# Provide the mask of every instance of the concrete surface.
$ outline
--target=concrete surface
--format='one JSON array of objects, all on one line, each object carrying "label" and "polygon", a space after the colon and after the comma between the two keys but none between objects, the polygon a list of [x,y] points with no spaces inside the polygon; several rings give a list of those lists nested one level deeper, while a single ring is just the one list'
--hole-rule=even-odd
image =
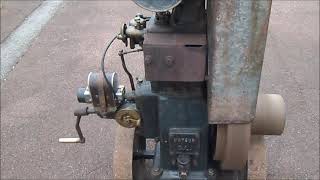
[{"label": "concrete surface", "polygon": [[9,34],[13,31],[26,19],[29,14],[41,4],[42,0],[20,1],[22,0],[1,0],[1,42],[8,37]]},{"label": "concrete surface", "polygon": [[[86,83],[86,77],[89,72],[98,70],[102,52],[107,40],[117,33],[122,22],[127,21],[141,10],[130,1],[67,1],[55,16],[44,28],[23,57],[21,61],[9,75],[6,81],[1,81],[1,179],[8,179],[22,178],[27,179],[63,179],[86,178],[96,179],[111,178],[112,174],[112,158],[114,142],[115,124],[114,120],[103,120],[95,116],[84,117],[81,124],[86,140],[86,144],[58,144],[58,137],[68,137],[76,135],[74,128],[75,119],[72,115],[73,110],[80,105],[76,101],[75,93],[78,87]],[[287,127],[282,137],[266,137],[268,151],[268,178],[273,179],[296,178],[319,179],[319,5],[318,1],[274,1],[273,6],[261,85],[261,92],[268,93],[279,93],[283,95],[287,103]],[[122,69],[117,53],[123,45],[118,41],[110,50],[107,61],[107,70],[118,72],[121,80],[129,88],[129,83]],[[134,75],[143,77],[142,58],[141,54],[127,57],[128,66]]]}]

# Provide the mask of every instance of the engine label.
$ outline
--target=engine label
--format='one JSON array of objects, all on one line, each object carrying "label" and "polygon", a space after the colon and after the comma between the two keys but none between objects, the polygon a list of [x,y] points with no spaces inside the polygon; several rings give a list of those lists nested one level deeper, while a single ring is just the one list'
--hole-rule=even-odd
[{"label": "engine label", "polygon": [[169,144],[170,154],[173,155],[181,154],[198,155],[200,151],[200,138],[199,129],[193,128],[171,128],[169,131]]}]

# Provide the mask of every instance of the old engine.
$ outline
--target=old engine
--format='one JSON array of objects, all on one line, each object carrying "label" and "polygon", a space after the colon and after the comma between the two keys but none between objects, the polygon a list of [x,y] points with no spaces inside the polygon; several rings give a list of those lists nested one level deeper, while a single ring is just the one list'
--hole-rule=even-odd
[{"label": "old engine", "polygon": [[[248,163],[248,153],[254,136],[271,135],[280,135],[283,131],[285,123],[285,105],[281,96],[274,94],[258,94],[271,6],[271,1],[203,0],[134,0],[137,5],[154,12],[153,16],[149,17],[139,14],[123,26],[107,46],[101,62],[101,72],[93,72],[88,75],[87,86],[78,90],[77,98],[80,103],[92,104],[84,109],[76,110],[74,114],[77,118],[76,127],[79,137],[75,138],[60,138],[59,142],[74,143],[84,143],[85,139],[79,125],[81,117],[90,114],[95,114],[102,118],[115,119],[119,125],[116,137],[116,148],[114,158],[114,179],[247,179]],[[132,50],[119,51],[123,68],[129,78],[131,86],[131,91],[119,84],[116,73],[106,72],[105,65],[106,53],[114,40],[120,40]],[[145,79],[139,79],[135,82],[126,65],[125,56],[143,50],[145,74]]]}]

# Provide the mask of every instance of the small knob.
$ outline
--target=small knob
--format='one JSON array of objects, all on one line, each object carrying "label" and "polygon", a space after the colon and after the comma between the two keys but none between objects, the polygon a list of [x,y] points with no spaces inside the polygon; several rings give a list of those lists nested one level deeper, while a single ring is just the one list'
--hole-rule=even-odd
[{"label": "small knob", "polygon": [[87,88],[79,88],[77,92],[77,98],[79,103],[91,103],[92,101],[91,95]]}]

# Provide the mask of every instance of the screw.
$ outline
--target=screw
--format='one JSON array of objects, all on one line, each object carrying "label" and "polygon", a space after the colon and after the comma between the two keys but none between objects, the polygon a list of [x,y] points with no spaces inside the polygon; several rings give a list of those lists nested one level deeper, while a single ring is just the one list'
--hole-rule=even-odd
[{"label": "screw", "polygon": [[171,56],[166,56],[165,59],[165,64],[170,67],[174,64],[174,58]]}]

